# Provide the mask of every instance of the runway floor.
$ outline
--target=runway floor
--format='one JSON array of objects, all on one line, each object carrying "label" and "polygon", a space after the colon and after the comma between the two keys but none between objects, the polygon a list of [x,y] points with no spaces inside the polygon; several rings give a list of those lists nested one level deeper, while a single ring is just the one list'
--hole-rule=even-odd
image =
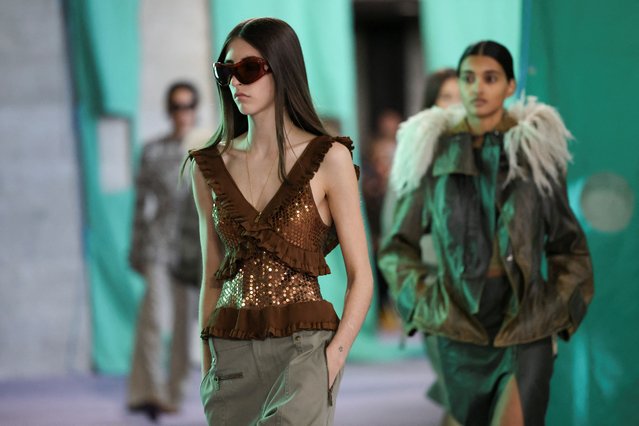
[{"label": "runway floor", "polygon": [[[130,414],[125,407],[125,391],[126,377],[85,375],[80,376],[34,380],[16,380],[0,381],[0,426],[82,426],[149,425],[153,424],[141,415]],[[434,379],[433,373],[425,358],[414,358],[397,361],[378,363],[349,363],[346,368],[336,410],[335,426],[422,426],[439,424],[441,409],[424,397],[425,390]],[[157,424],[165,425],[184,426],[205,425],[198,393],[199,373],[194,367],[191,390],[180,414],[161,416]]]}]

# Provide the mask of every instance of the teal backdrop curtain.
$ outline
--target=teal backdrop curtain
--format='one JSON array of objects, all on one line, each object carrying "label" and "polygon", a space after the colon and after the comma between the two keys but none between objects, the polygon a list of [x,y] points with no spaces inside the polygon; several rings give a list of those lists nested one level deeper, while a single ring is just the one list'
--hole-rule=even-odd
[{"label": "teal backdrop curtain", "polygon": [[444,67],[456,68],[459,58],[467,46],[474,42],[487,39],[498,41],[509,49],[513,57],[516,71],[519,62],[521,38],[521,25],[522,5],[521,1],[505,0],[420,0],[420,24],[423,44],[425,52],[426,69],[431,72]]},{"label": "teal backdrop curtain", "polygon": [[142,288],[142,282],[129,268],[127,260],[133,199],[131,187],[110,192],[101,186],[101,159],[99,143],[110,143],[98,140],[98,125],[101,118],[108,117],[121,119],[128,129],[132,158],[137,155],[135,117],[138,105],[139,47],[138,24],[139,5],[137,0],[67,0],[64,5],[75,92],[75,115],[83,183],[85,221],[84,226],[85,248],[89,276],[92,320],[92,350],[94,367],[98,372],[121,373],[128,371],[136,312]]},{"label": "teal backdrop curtain", "polygon": [[[312,97],[320,116],[338,119],[341,125],[341,133],[352,138],[356,147],[355,160],[358,164],[358,150],[355,72],[354,27],[352,4],[350,0],[260,0],[210,0],[212,38],[213,42],[212,63],[216,59],[227,35],[236,24],[245,19],[256,17],[274,17],[285,20],[294,28],[300,40],[304,55]],[[333,303],[337,312],[342,313],[346,280],[346,273],[341,252],[338,247],[327,258],[332,274],[319,278],[324,297]],[[376,304],[374,300],[363,328],[350,354],[351,359],[378,357],[380,351],[370,346],[375,340],[377,321]]]},{"label": "teal backdrop curtain", "polygon": [[[639,186],[639,156],[637,133],[633,124],[639,114],[639,84],[639,38],[636,33],[639,3],[627,1],[601,3],[595,0],[527,0],[530,4],[530,52],[526,91],[557,107],[576,139],[570,148],[574,155],[574,162],[569,169],[571,203],[585,228],[593,258],[595,274],[595,297],[581,328],[567,344],[560,343],[553,380],[548,424],[581,426],[639,424],[639,416],[636,405],[639,400],[639,335],[635,327],[639,312],[639,262],[639,221],[637,217]],[[603,173],[626,182],[629,192],[620,191],[611,185],[601,185],[596,211],[588,216],[586,209],[589,199],[584,189]],[[592,222],[612,220],[629,207],[634,210],[625,228],[612,232],[604,232]]]}]

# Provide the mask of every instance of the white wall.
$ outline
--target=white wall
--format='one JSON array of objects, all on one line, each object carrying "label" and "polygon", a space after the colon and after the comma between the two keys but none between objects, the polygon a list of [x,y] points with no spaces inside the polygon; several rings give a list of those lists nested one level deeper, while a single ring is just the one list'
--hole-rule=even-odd
[{"label": "white wall", "polygon": [[217,125],[217,96],[213,91],[212,66],[213,60],[211,55],[208,0],[141,0],[141,38],[142,48],[140,121],[139,133],[144,141],[167,132],[170,127],[164,108],[165,91],[173,81],[180,79],[190,80],[198,87],[201,97],[199,112],[199,126],[214,130]]},{"label": "white wall", "polygon": [[61,2],[49,0],[3,0],[0,4],[0,322],[0,378],[51,375],[89,369],[89,326],[87,293],[82,256],[81,231],[81,192],[76,147],[72,125],[72,99],[61,6]]}]

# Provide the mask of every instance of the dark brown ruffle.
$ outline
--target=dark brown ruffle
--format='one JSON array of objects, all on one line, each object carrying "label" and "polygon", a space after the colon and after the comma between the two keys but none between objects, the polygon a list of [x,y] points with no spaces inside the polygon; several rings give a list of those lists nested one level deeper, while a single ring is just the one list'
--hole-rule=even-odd
[{"label": "dark brown ruffle", "polygon": [[328,301],[320,301],[296,303],[283,306],[271,306],[258,309],[237,309],[228,307],[216,309],[210,318],[207,326],[202,330],[201,336],[204,340],[213,337],[244,340],[255,339],[264,339],[270,337],[284,337],[301,330],[337,330],[339,319],[333,307]]},{"label": "dark brown ruffle", "polygon": [[[319,136],[309,143],[295,164],[290,170],[285,184],[283,189],[277,193],[262,213],[262,217],[269,217],[270,214],[290,198],[313,178],[315,174],[318,170],[326,154],[332,146],[334,142],[338,142],[348,148],[351,153],[351,157],[354,148],[351,139],[347,137],[336,137],[323,135],[325,136]],[[359,176],[359,170],[358,166],[354,165],[358,178]]]},{"label": "dark brown ruffle", "polygon": [[330,269],[327,264],[323,253],[314,251],[310,251],[294,245],[282,238],[281,235],[271,229],[262,229],[258,231],[254,231],[243,229],[242,236],[245,241],[232,252],[227,252],[216,274],[216,278],[220,280],[230,279],[236,274],[241,262],[246,259],[254,256],[255,252],[255,247],[259,247],[273,254],[279,259],[292,269],[315,276],[326,275],[330,273]]},{"label": "dark brown ruffle", "polygon": [[[229,194],[224,188],[223,181],[219,175],[226,172],[230,184],[235,185],[231,177],[227,172],[220,154],[216,146],[210,146],[197,150],[191,150],[189,153],[191,158],[193,158],[201,172],[206,182],[216,195],[216,202],[231,218],[237,218],[247,213],[239,209],[240,203],[236,195],[232,190]],[[241,196],[238,189],[237,193]]]},{"label": "dark brown ruffle", "polygon": [[[319,168],[326,154],[335,141],[349,148],[352,156],[353,146],[351,138],[343,137],[319,136],[309,143],[289,172],[286,181],[267,205],[261,215],[245,199],[224,164],[217,147],[213,146],[190,151],[190,156],[195,160],[207,183],[215,193],[217,203],[229,217],[241,226],[243,243],[226,254],[216,274],[217,279],[227,279],[233,277],[242,261],[253,256],[257,247],[270,252],[293,269],[316,276],[328,274],[330,270],[325,260],[325,255],[335,248],[338,243],[334,227],[329,231],[324,250],[318,252],[306,250],[290,243],[268,225],[269,216],[291,198],[312,179]],[[356,173],[359,178],[359,168],[355,166]]]}]

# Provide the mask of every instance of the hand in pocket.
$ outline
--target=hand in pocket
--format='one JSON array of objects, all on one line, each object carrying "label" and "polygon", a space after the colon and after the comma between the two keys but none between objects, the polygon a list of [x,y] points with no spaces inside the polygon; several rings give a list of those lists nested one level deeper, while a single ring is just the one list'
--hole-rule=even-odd
[{"label": "hand in pocket", "polygon": [[345,362],[346,356],[345,352],[340,350],[341,347],[335,344],[331,343],[326,348],[326,356],[328,372],[328,380],[329,388],[332,387],[338,374],[343,367]]}]

